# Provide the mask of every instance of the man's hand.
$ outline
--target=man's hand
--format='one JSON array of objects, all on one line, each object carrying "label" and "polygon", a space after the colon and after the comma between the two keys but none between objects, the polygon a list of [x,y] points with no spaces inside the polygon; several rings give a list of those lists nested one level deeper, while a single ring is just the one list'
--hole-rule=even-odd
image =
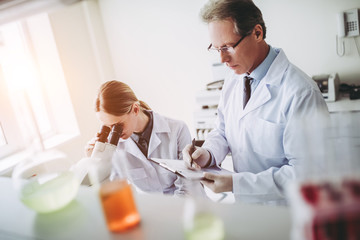
[{"label": "man's hand", "polygon": [[198,147],[194,147],[196,148],[194,152],[190,155],[190,153],[192,145],[190,144],[188,145],[186,145],[182,152],[183,158],[187,167],[190,169],[194,169],[198,170],[205,166],[209,163],[210,159],[210,153],[204,148]]},{"label": "man's hand", "polygon": [[214,192],[217,193],[231,191],[233,190],[233,184],[232,175],[221,175],[205,172],[204,174],[204,178],[207,180],[202,180],[201,183],[209,188]]}]

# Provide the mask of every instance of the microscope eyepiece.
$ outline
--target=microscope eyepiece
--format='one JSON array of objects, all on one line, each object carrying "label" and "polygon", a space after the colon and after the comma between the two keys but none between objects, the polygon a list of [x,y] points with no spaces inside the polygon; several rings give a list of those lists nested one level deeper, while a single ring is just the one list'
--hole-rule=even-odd
[{"label": "microscope eyepiece", "polygon": [[111,128],[107,126],[103,125],[101,128],[100,132],[98,133],[98,137],[99,137],[98,141],[101,142],[105,143],[106,142],[108,137],[111,130]]},{"label": "microscope eyepiece", "polygon": [[112,128],[112,130],[110,136],[110,144],[117,145],[120,137],[122,133],[122,129],[123,130],[121,125],[119,124],[115,124]]}]

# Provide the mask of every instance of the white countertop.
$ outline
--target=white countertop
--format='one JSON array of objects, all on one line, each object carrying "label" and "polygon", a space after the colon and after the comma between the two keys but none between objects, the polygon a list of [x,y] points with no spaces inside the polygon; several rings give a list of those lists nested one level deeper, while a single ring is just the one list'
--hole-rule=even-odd
[{"label": "white countertop", "polygon": [[334,112],[351,111],[360,111],[360,99],[352,100],[349,99],[349,97],[343,97],[338,100],[334,102],[327,102],[328,109],[330,113]]},{"label": "white countertop", "polygon": [[[0,188],[2,192],[0,196],[0,239],[84,239],[88,240],[93,239],[99,240],[114,239],[134,239],[139,240],[146,239],[155,240],[169,239],[173,240],[184,239],[183,222],[183,216],[184,198],[169,197],[161,195],[135,194],[137,207],[142,219],[140,225],[125,233],[112,233],[107,230],[99,200],[95,188],[81,186],[76,199],[65,208],[57,212],[49,214],[39,214],[27,208],[19,201],[13,188],[10,178],[0,177]],[[223,220],[225,227],[225,239],[259,240],[268,239],[281,240],[290,238],[291,219],[289,208],[285,207],[250,205],[240,204],[209,203],[212,204],[211,210]]]}]

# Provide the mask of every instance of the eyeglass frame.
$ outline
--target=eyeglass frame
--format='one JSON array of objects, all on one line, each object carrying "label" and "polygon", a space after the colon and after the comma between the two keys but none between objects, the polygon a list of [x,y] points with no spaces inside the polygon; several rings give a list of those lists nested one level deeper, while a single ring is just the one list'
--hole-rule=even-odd
[{"label": "eyeglass frame", "polygon": [[[235,51],[235,47],[237,47],[245,37],[246,37],[250,34],[245,34],[247,35],[242,36],[239,41],[234,44],[234,45],[229,47],[225,46],[224,47],[216,48],[212,47],[212,43],[211,42],[207,49],[208,51],[213,50],[211,51],[216,51],[220,53],[222,52],[225,53],[233,53]],[[230,51],[228,50],[233,49]]]}]

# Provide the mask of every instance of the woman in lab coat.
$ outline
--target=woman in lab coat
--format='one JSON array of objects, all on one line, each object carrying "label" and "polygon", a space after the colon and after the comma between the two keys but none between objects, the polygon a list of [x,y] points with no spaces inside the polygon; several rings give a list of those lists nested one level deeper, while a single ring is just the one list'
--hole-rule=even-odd
[{"label": "woman in lab coat", "polygon": [[[127,176],[136,187],[142,191],[149,192],[158,192],[166,194],[184,194],[183,181],[178,176],[147,159],[152,158],[182,159],[182,150],[186,144],[191,143],[191,136],[188,128],[184,122],[165,117],[155,112],[151,111],[148,105],[142,101],[139,101],[130,87],[122,82],[113,80],[102,84],[97,95],[95,108],[97,116],[103,125],[112,126],[116,124],[120,124],[123,130],[115,153],[113,159],[113,164],[117,166],[125,166]],[[85,148],[86,155],[90,157],[95,142],[98,138],[93,138]],[[111,179],[115,178],[119,174],[119,169],[113,167]],[[117,151],[125,151],[126,159],[120,159],[122,155]]]}]

